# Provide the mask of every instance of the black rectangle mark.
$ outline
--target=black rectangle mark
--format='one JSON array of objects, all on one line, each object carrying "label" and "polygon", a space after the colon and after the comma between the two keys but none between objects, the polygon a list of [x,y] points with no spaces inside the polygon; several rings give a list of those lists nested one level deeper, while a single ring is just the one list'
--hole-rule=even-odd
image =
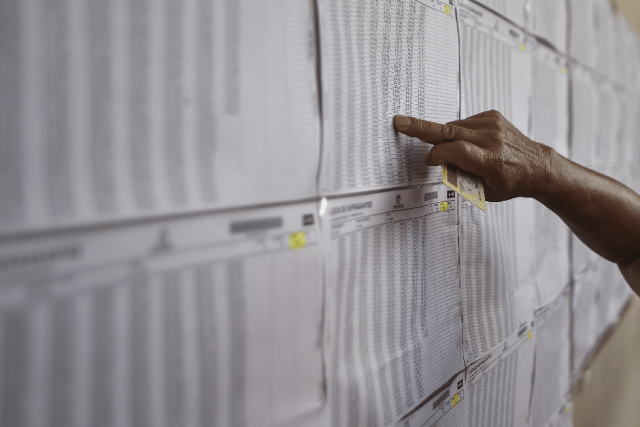
[{"label": "black rectangle mark", "polygon": [[231,223],[231,233],[233,234],[237,233],[255,231],[282,227],[282,217],[274,217],[248,221],[236,222]]}]

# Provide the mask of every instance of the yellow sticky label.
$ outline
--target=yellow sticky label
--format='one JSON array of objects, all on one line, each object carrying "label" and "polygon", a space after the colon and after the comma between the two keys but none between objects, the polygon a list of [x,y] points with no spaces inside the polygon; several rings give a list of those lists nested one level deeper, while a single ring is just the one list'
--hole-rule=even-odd
[{"label": "yellow sticky label", "polygon": [[564,67],[563,66],[560,70],[561,75],[566,75],[567,73],[567,69]]},{"label": "yellow sticky label", "polygon": [[520,50],[523,52],[527,51],[526,50],[526,47],[524,43],[523,42],[520,46]]},{"label": "yellow sticky label", "polygon": [[289,239],[289,245],[290,249],[295,250],[303,248],[306,246],[306,237],[305,232],[301,231],[299,232],[294,232],[290,234]]},{"label": "yellow sticky label", "polygon": [[450,15],[450,6],[446,4],[444,6],[444,12],[448,15]]},{"label": "yellow sticky label", "polygon": [[459,392],[452,397],[451,408],[455,407],[460,400],[460,397]]},{"label": "yellow sticky label", "polygon": [[532,337],[532,331],[528,331],[527,335],[527,339],[531,339]]},{"label": "yellow sticky label", "polygon": [[440,202],[439,206],[439,210],[442,211],[448,211],[449,209],[449,203],[445,201],[441,202]]}]

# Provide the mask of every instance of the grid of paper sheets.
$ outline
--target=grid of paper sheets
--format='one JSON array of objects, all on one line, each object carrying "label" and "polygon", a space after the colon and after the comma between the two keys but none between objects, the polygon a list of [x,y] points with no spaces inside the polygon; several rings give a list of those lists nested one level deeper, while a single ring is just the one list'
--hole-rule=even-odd
[{"label": "grid of paper sheets", "polygon": [[570,389],[633,294],[614,265],[596,256],[550,211],[530,198],[490,204],[484,213],[442,185],[440,168],[423,165],[431,145],[396,133],[391,123],[396,113],[444,123],[492,109],[500,110],[524,135],[640,191],[640,41],[621,17],[614,15],[606,0],[112,0],[4,0],[0,12],[0,424],[10,426],[317,426],[532,427],[572,425]]}]

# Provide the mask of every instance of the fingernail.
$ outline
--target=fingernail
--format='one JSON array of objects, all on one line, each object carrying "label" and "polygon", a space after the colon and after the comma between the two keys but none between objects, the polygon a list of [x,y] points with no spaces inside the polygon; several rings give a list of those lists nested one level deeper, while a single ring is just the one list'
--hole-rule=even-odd
[{"label": "fingernail", "polygon": [[394,124],[397,130],[401,132],[404,132],[410,128],[411,124],[411,120],[409,117],[401,115],[396,115],[394,118]]}]

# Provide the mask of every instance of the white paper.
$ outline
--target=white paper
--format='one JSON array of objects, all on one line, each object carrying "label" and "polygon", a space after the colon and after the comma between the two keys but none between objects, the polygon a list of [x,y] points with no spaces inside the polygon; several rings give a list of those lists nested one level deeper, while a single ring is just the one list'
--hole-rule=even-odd
[{"label": "white paper", "polygon": [[612,327],[618,319],[633,293],[615,264],[598,257],[589,268],[577,275],[574,281],[573,314],[573,357],[574,377],[579,378],[590,359],[597,351],[600,343],[608,329]]},{"label": "white paper", "polygon": [[535,35],[540,37],[548,42],[556,48],[560,53],[567,53],[567,31],[569,26],[568,5],[565,0],[529,0],[530,13],[529,16],[529,29]]},{"label": "white paper", "polygon": [[592,72],[585,67],[577,64],[572,64],[571,69],[572,88],[571,107],[572,134],[571,145],[571,160],[584,166],[590,166],[596,163],[594,156],[599,113],[598,95],[596,81]]},{"label": "white paper", "polygon": [[412,413],[403,418],[395,424],[395,427],[419,426],[422,427],[465,427],[469,425],[468,420],[468,412],[466,409],[467,403],[466,370],[460,373],[456,376],[440,390],[434,393],[426,401],[421,403]]},{"label": "white paper", "polygon": [[319,108],[313,1],[307,0],[217,2],[212,0],[153,2],[100,2],[84,0],[61,2],[31,0],[6,8],[1,62],[10,64],[0,78],[3,147],[0,164],[3,173],[0,188],[0,233],[11,233],[181,212],[315,197],[320,145]]},{"label": "white paper", "polygon": [[573,316],[573,357],[574,377],[579,378],[592,348],[595,344],[597,337],[597,314],[594,308],[594,304],[596,287],[594,276],[592,270],[586,270],[576,276],[574,280],[574,286],[572,302]]},{"label": "white paper", "polygon": [[573,427],[573,407],[570,395],[568,396],[563,404],[551,417],[544,425],[544,427]]},{"label": "white paper", "polygon": [[640,67],[640,36],[633,27],[630,26],[624,15],[620,14],[616,19],[619,20],[618,27],[619,33],[618,37],[620,42],[616,45],[618,49],[618,59],[620,66],[618,69],[618,74],[617,79],[619,83],[625,86],[628,91],[637,94],[640,81],[640,77],[637,71]]},{"label": "white paper", "polygon": [[568,102],[569,88],[569,74],[567,61],[556,52],[542,44],[533,41],[530,43],[532,54],[532,87],[531,91],[532,97],[531,138],[551,147],[563,156],[568,156],[569,106]]},{"label": "white paper", "polygon": [[487,355],[467,368],[467,389],[468,399],[466,406],[470,426],[494,426],[498,427],[521,426],[528,426],[529,405],[531,394],[531,384],[534,361],[534,354],[536,335],[534,322],[530,321],[524,324],[517,332]]},{"label": "white paper", "polygon": [[618,321],[622,312],[629,300],[634,294],[631,288],[626,281],[616,264],[601,258],[598,263],[598,270],[602,270],[599,275],[600,297],[598,304],[593,308],[597,311],[598,317],[598,322],[602,327],[603,331],[612,326]]},{"label": "white paper", "polygon": [[596,128],[596,134],[593,155],[593,165],[608,165],[614,163],[618,156],[617,153],[620,147],[621,133],[622,133],[620,119],[621,112],[619,99],[621,95],[615,87],[608,82],[603,81],[597,86],[598,96],[597,100],[598,106],[598,112]]},{"label": "white paper", "polygon": [[533,378],[533,387],[530,411],[530,421],[532,427],[542,427],[563,406],[570,391],[570,331],[569,326],[570,310],[569,287],[566,287],[562,294],[550,303],[536,312],[536,343],[535,366]]},{"label": "white paper", "polygon": [[323,98],[323,151],[320,178],[321,195],[327,195],[393,187],[410,183],[439,182],[441,178],[440,167],[425,167],[424,158],[431,146],[416,139],[400,135],[393,127],[393,116],[402,114],[441,123],[456,120],[459,112],[458,37],[453,1],[426,0],[422,1],[320,0],[319,8]]},{"label": "white paper", "polygon": [[[80,427],[98,424],[171,426],[251,425],[308,425],[319,416],[324,399],[321,348],[321,263],[316,204],[311,203],[204,216],[54,235],[0,244],[0,347],[3,360],[1,409],[7,425],[58,425]],[[294,251],[288,247],[291,232],[305,232],[306,247]]]},{"label": "white paper", "polygon": [[[528,198],[519,198],[508,202],[513,205],[513,223],[515,228],[513,249],[515,258],[516,274],[516,306],[518,302],[518,292],[527,301],[533,298],[533,307],[540,307],[555,298],[570,281],[569,257],[569,242],[571,238],[569,229],[559,217],[538,201]],[[590,252],[584,255],[591,256]]]},{"label": "white paper", "polygon": [[[475,2],[481,4],[506,17],[521,27],[525,26],[527,10],[526,0],[472,0]],[[469,0],[459,0],[465,2]]]},{"label": "white paper", "polygon": [[[630,168],[633,164],[638,164],[638,148],[637,140],[639,127],[637,118],[640,117],[640,92],[634,93],[630,91],[619,98],[621,115],[619,117],[621,121],[620,128],[621,136],[618,142],[620,148],[616,150],[617,154],[616,163],[625,164]],[[632,183],[623,181],[627,186],[632,185]],[[640,46],[638,48],[640,52]]]},{"label": "white paper", "polygon": [[461,117],[465,118],[492,109],[499,111],[517,128],[524,134],[528,133],[530,111],[531,81],[531,58],[524,32],[517,27],[486,9],[473,3],[460,3],[459,8],[460,43],[461,101]]},{"label": "white paper", "polygon": [[616,47],[617,40],[616,40],[615,17],[610,1],[604,0],[594,0],[594,12],[593,21],[595,36],[597,46],[595,68],[601,74],[609,78],[613,79],[616,73],[615,69],[617,64]]},{"label": "white paper", "polygon": [[[461,277],[465,331],[465,347],[469,361],[473,361],[502,341],[516,329],[514,307],[514,289],[523,283],[533,271],[533,252],[526,242],[533,242],[533,236],[527,236],[526,222],[533,220],[522,208],[527,202],[513,201],[498,205],[490,205],[485,216],[464,208],[461,212]],[[460,3],[459,15],[461,40],[461,74],[462,118],[491,109],[498,110],[519,129],[525,134],[529,134],[530,103],[532,75],[531,48],[522,31],[489,11],[472,3]]]},{"label": "white paper", "polygon": [[599,48],[598,43],[598,37],[595,26],[596,12],[595,0],[569,0],[570,20],[570,38],[569,55],[582,64],[594,68],[597,60]]},{"label": "white paper", "polygon": [[569,262],[570,258],[569,245],[571,235],[568,226],[553,212],[540,203],[536,203],[535,208],[536,223],[535,234],[535,276],[538,306],[542,306],[554,299],[570,281],[570,273]]},{"label": "white paper", "polygon": [[514,218],[514,250],[516,269],[515,285],[519,288],[530,286],[533,290],[535,287],[535,276],[537,272],[536,254],[537,230],[536,231],[537,221],[538,202],[531,198],[517,198],[507,202],[512,205]]},{"label": "white paper", "polygon": [[503,203],[489,203],[486,213],[464,202],[460,214],[460,227],[459,231],[460,249],[460,268],[464,339],[466,358],[467,363],[473,362],[502,342],[518,328],[518,322],[515,307],[516,265],[514,206],[510,201]]},{"label": "white paper", "polygon": [[636,163],[636,164],[631,166],[630,169],[630,180],[628,184],[630,188],[636,192],[636,193],[640,193],[640,166]]},{"label": "white paper", "polygon": [[442,184],[352,197],[338,198],[321,203],[321,218],[326,258],[325,359],[327,365],[328,419],[331,426],[384,426],[395,422],[463,368],[459,280],[458,271],[455,193]]}]

